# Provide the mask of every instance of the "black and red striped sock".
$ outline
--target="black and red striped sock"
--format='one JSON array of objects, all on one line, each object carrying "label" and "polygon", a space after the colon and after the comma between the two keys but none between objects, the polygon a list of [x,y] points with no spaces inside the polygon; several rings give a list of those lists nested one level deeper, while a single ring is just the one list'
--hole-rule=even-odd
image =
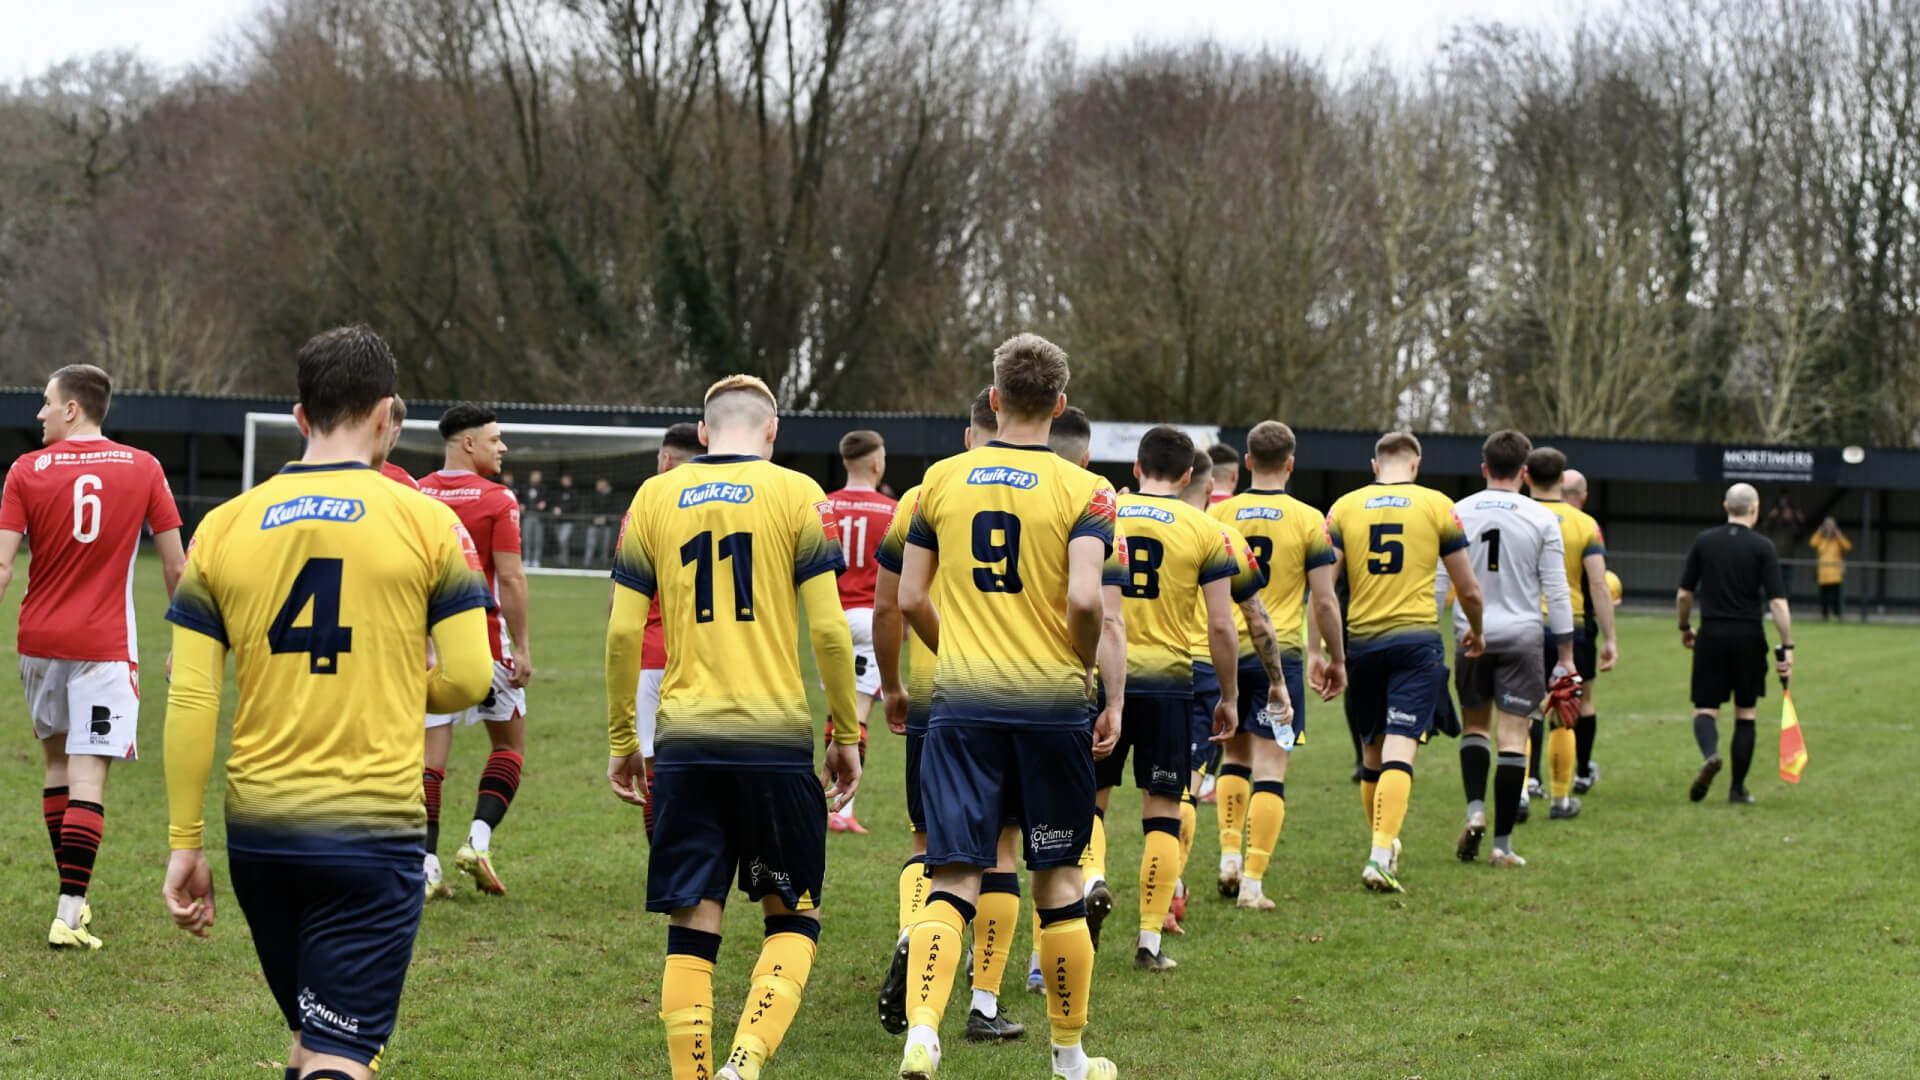
[{"label": "black and red striped sock", "polygon": [[444,770],[432,768],[425,768],[423,775],[424,798],[427,822],[426,850],[428,854],[436,854],[439,836],[442,786],[445,776]]},{"label": "black and red striped sock", "polygon": [[64,817],[69,800],[68,796],[69,788],[65,786],[43,788],[43,816],[57,868],[61,849]]},{"label": "black and red striped sock", "polygon": [[475,818],[493,828],[498,827],[508,810],[519,786],[523,759],[519,753],[509,750],[494,750],[490,755],[479,782]]},{"label": "black and red striped sock", "polygon": [[59,858],[62,895],[86,896],[95,860],[103,835],[103,805],[83,800],[69,800],[63,817],[62,842]]}]

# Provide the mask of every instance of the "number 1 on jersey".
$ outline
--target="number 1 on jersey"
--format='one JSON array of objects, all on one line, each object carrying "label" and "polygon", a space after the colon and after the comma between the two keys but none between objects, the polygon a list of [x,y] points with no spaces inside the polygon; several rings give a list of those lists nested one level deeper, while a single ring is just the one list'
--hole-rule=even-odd
[{"label": "number 1 on jersey", "polygon": [[1490,528],[1482,531],[1480,538],[1487,548],[1487,568],[1489,572],[1498,572],[1500,568],[1500,530],[1496,528]]},{"label": "number 1 on jersey", "polygon": [[[314,674],[335,674],[338,670],[338,656],[351,651],[352,629],[340,625],[340,598],[343,574],[343,560],[335,558],[309,558],[294,579],[289,594],[268,630],[267,639],[273,654],[304,653],[309,657],[309,671]],[[311,601],[309,625],[295,626],[295,621],[308,606]]]},{"label": "number 1 on jersey", "polygon": [[716,546],[711,530],[691,538],[681,549],[682,564],[695,566],[695,585],[696,621],[700,623],[713,622],[716,616],[714,593],[714,562],[716,557],[730,561],[734,590],[734,613],[736,622],[754,622],[752,535],[744,532],[734,533],[721,538]]}]

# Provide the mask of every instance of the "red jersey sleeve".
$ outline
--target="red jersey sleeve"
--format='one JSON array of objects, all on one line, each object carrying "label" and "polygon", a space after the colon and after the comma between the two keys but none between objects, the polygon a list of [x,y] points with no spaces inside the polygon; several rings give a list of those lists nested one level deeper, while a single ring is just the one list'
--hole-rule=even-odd
[{"label": "red jersey sleeve", "polygon": [[0,529],[25,534],[27,530],[27,514],[22,489],[24,474],[16,461],[8,470],[4,488],[0,493]]},{"label": "red jersey sleeve", "polygon": [[522,550],[520,522],[520,510],[517,498],[508,489],[502,488],[494,493],[495,506],[493,511],[492,542],[492,551],[519,555]]},{"label": "red jersey sleeve", "polygon": [[152,475],[145,521],[150,529],[156,535],[181,528],[183,523],[163,469],[157,460],[149,455],[148,460]]}]

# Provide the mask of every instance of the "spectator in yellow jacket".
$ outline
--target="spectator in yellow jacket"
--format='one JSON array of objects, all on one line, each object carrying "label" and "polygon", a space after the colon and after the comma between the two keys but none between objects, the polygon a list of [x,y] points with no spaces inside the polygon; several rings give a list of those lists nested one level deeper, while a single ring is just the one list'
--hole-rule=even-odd
[{"label": "spectator in yellow jacket", "polygon": [[1852,543],[1841,531],[1832,517],[1827,517],[1808,541],[1817,554],[1817,581],[1819,588],[1822,620],[1843,618],[1843,587],[1845,576],[1845,557],[1852,549]]}]

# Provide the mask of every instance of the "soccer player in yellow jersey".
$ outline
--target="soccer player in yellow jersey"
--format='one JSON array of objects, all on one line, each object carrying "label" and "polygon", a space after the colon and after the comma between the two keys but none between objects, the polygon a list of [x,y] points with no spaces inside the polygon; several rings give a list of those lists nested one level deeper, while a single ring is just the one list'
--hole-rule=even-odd
[{"label": "soccer player in yellow jersey", "polygon": [[[230,874],[268,985],[294,1035],[287,1076],[358,1080],[372,1076],[394,1023],[424,898],[423,705],[442,713],[468,708],[486,693],[493,670],[484,613],[491,600],[473,543],[449,507],[386,479],[371,465],[386,443],[396,378],[394,359],[384,342],[363,326],[314,337],[299,351],[297,422],[307,441],[304,459],[209,513],[200,525],[168,618],[175,624],[165,742],[171,848],[163,896],[177,925],[204,937],[215,922],[212,878],[202,849],[202,808],[214,754],[226,654],[234,654],[239,695],[227,765],[226,823]],[[425,663],[430,636],[437,660],[431,671]]]},{"label": "soccer player in yellow jersey", "polygon": [[[1259,583],[1258,575],[1244,575],[1232,541],[1217,522],[1180,499],[1198,467],[1204,476],[1211,474],[1211,458],[1198,462],[1193,440],[1175,427],[1157,426],[1144,433],[1133,469],[1140,491],[1119,497],[1116,543],[1126,550],[1126,562],[1112,567],[1106,583],[1120,587],[1127,638],[1127,678],[1121,738],[1113,754],[1096,763],[1096,776],[1102,807],[1124,776],[1127,757],[1132,757],[1134,783],[1142,792],[1143,850],[1140,873],[1140,912],[1135,967],[1163,973],[1178,966],[1162,949],[1162,934],[1180,870],[1180,803],[1192,765],[1189,717],[1193,692],[1190,628],[1203,611],[1208,624],[1209,654],[1215,666],[1233,667],[1237,656],[1233,604],[1253,598]],[[1211,716],[1210,741],[1225,741],[1238,727],[1240,712],[1236,687],[1224,687]],[[1088,893],[1089,924],[1098,941],[1098,925],[1113,902],[1103,881]],[[1283,684],[1275,683],[1273,697],[1260,703],[1283,714],[1288,710]],[[1272,636],[1261,611],[1261,630],[1269,644]],[[1242,581],[1242,593],[1232,593],[1236,576]]]},{"label": "soccer player in yellow jersey", "polygon": [[995,350],[993,404],[999,419],[999,439],[929,468],[921,488],[900,575],[899,604],[909,623],[937,655],[933,702],[921,764],[932,891],[910,935],[910,969],[918,975],[908,1000],[909,1030],[899,1075],[904,1080],[930,1080],[939,1064],[938,1024],[952,990],[964,927],[972,917],[984,869],[994,865],[1002,823],[1010,814],[1019,817],[1043,928],[1041,950],[1048,991],[1053,1075],[1068,1080],[1112,1080],[1114,1064],[1083,1052],[1094,954],[1086,922],[1078,863],[1093,822],[1095,753],[1108,752],[1117,737],[1110,707],[1090,726],[1088,670],[1097,664],[1116,708],[1126,677],[1102,639],[1106,618],[1101,576],[1113,542],[1114,494],[1105,481],[1052,454],[1046,442],[1051,421],[1065,408],[1068,365],[1064,352],[1046,340],[1023,333]]},{"label": "soccer player in yellow jersey", "polygon": [[[881,1024],[892,1035],[907,1031],[908,934],[926,901],[930,881],[926,873],[926,822],[920,784],[920,760],[931,710],[935,654],[917,635],[908,635],[910,670],[904,685],[900,673],[900,649],[905,626],[898,605],[898,585],[908,529],[921,491],[918,485],[905,492],[878,549],[874,607],[874,648],[888,729],[906,737],[906,800],[914,853],[902,868],[899,884],[899,917],[896,947],[878,997]],[[973,922],[972,1000],[965,1033],[969,1041],[1008,1041],[1023,1037],[1025,1028],[1002,1013],[998,996],[1018,923],[1020,900],[1018,872],[1019,830],[1014,823],[1002,829],[996,866],[983,876],[980,899]],[[998,431],[989,388],[982,390],[973,403],[964,447],[984,446]]]},{"label": "soccer player in yellow jersey", "polygon": [[1575,628],[1573,651],[1576,670],[1583,681],[1577,724],[1572,730],[1558,727],[1546,737],[1552,799],[1550,818],[1563,819],[1577,816],[1581,804],[1577,796],[1589,790],[1599,773],[1591,758],[1598,717],[1592,697],[1597,673],[1613,670],[1618,657],[1613,598],[1608,588],[1604,534],[1595,520],[1574,504],[1575,497],[1584,502],[1587,481],[1578,472],[1567,468],[1565,453],[1551,447],[1539,447],[1528,456],[1526,467],[1533,498],[1559,519],[1565,549],[1566,571],[1570,585]]},{"label": "soccer player in yellow jersey", "polygon": [[1330,539],[1349,586],[1349,722],[1361,727],[1365,772],[1361,788],[1373,843],[1361,880],[1375,892],[1404,892],[1397,876],[1400,833],[1410,797],[1415,754],[1420,738],[1429,731],[1447,674],[1433,590],[1438,566],[1444,562],[1469,629],[1459,645],[1463,656],[1478,656],[1481,651],[1481,593],[1468,556],[1468,543],[1446,494],[1416,484],[1421,454],[1420,442],[1409,432],[1391,432],[1378,439],[1372,465],[1376,481],[1340,498],[1326,515]]},{"label": "soccer player in yellow jersey", "polygon": [[[1264,875],[1284,824],[1286,769],[1295,741],[1305,730],[1305,695],[1309,682],[1329,701],[1345,687],[1345,662],[1338,600],[1334,593],[1335,557],[1321,513],[1286,492],[1294,465],[1295,435],[1287,425],[1268,419],[1249,431],[1245,461],[1253,479],[1249,490],[1214,504],[1209,513],[1244,536],[1265,573],[1260,596],[1273,623],[1292,712],[1292,724],[1278,724],[1243,706],[1241,731],[1227,742],[1216,790],[1221,843],[1219,890],[1245,910],[1268,911],[1275,906],[1263,893]],[[1238,676],[1242,701],[1261,693],[1270,675],[1253,654],[1255,642],[1244,629]],[[1303,667],[1303,654],[1317,658],[1324,640],[1331,658],[1311,681]]]},{"label": "soccer player in yellow jersey", "polygon": [[[815,955],[825,866],[826,804],[812,769],[812,722],[795,647],[803,605],[835,735],[825,757],[834,809],[853,795],[860,775],[852,643],[833,575],[844,563],[830,506],[816,481],[768,462],[778,427],[775,399],[761,379],[736,374],[708,389],[700,435],[709,452],[642,484],[626,516],[612,574],[616,587],[605,650],[611,787],[619,798],[639,806],[646,785],[633,712],[646,618],[652,603],[662,607],[668,657],[656,725],[653,796],[658,801],[648,866],[647,909],[670,916],[661,1004],[674,1080],[756,1080],[795,1019]],[[735,878],[765,912],[765,937],[730,1053],[714,1072],[712,979],[724,904]]]}]

